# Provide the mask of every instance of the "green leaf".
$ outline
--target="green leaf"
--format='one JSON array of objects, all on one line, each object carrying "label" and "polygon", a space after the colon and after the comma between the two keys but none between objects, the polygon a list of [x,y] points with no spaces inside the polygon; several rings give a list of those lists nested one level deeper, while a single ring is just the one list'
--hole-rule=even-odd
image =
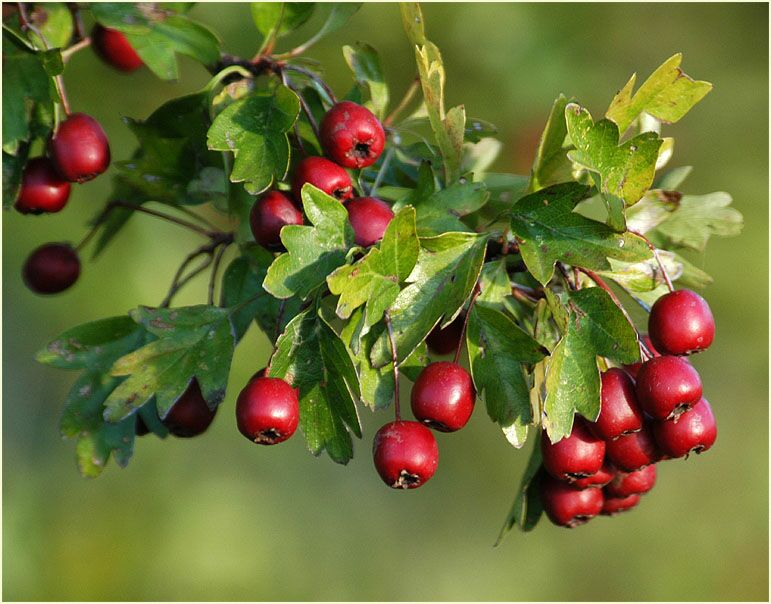
[{"label": "green leaf", "polygon": [[353,362],[347,348],[334,331],[312,306],[292,319],[276,343],[276,349],[269,366],[269,376],[284,378],[300,391],[300,425],[310,450],[316,456],[325,450],[335,462],[345,464],[353,457],[353,448],[350,432],[361,438],[361,429],[354,399],[359,396],[358,383]]},{"label": "green leaf", "polygon": [[476,143],[494,136],[498,133],[498,127],[491,123],[477,118],[469,118],[465,125],[464,140],[467,142]]},{"label": "green leaf", "polygon": [[551,186],[520,199],[515,206],[511,220],[511,227],[519,242],[520,251],[527,268],[540,283],[546,285],[553,276],[555,261],[563,261],[573,265],[593,269],[609,269],[608,257],[629,261],[641,261],[651,256],[648,247],[640,237],[629,233],[617,234],[604,224],[572,212],[576,205],[588,195],[590,189],[576,182]]},{"label": "green leaf", "polygon": [[342,28],[359,9],[362,3],[360,2],[334,2],[329,4],[331,8],[320,30],[310,39],[299,46],[298,48],[304,51],[324,37]]},{"label": "green leaf", "polygon": [[631,231],[642,234],[648,233],[670,216],[677,208],[682,196],[679,192],[659,189],[651,189],[637,204],[627,210],[627,228]]},{"label": "green leaf", "polygon": [[258,31],[263,34],[266,40],[288,33],[302,26],[312,15],[315,8],[315,3],[310,2],[254,2],[250,5],[253,20]]},{"label": "green leaf", "polygon": [[528,191],[533,192],[551,185],[571,180],[571,165],[567,158],[567,151],[569,147],[564,144],[567,134],[567,127],[565,117],[565,109],[569,101],[564,95],[561,95],[555,100],[544,130],[540,138],[538,147],[531,171],[530,181]]},{"label": "green leaf", "polygon": [[633,74],[622,90],[617,93],[606,113],[606,117],[616,123],[621,134],[644,112],[665,123],[673,123],[678,121],[697,103],[712,90],[712,84],[704,81],[694,81],[680,69],[683,54],[677,53],[664,62],[640,87],[636,93],[632,94],[637,74]]},{"label": "green leaf", "polygon": [[408,38],[412,45],[423,46],[426,42],[423,17],[419,2],[399,2],[403,26]]},{"label": "green leaf", "polygon": [[656,227],[656,231],[665,238],[671,245],[684,247],[703,252],[711,235],[727,237],[739,235],[743,226],[743,218],[741,213],[734,208],[728,207],[732,201],[731,195],[724,192],[715,192],[704,195],[685,195],[680,199],[677,209],[669,214],[667,218]]},{"label": "green leaf", "polygon": [[19,145],[16,156],[2,151],[2,174],[3,208],[9,208],[13,206],[16,200],[21,182],[23,170],[28,158],[29,145]]},{"label": "green leaf", "polygon": [[[644,292],[651,291],[666,283],[657,261],[652,257],[647,260],[635,263],[628,263],[610,259],[611,269],[608,271],[597,271],[601,276],[610,278],[627,290],[634,292]],[[683,265],[675,259],[675,254],[666,250],[658,250],[658,255],[671,280],[677,280],[683,272]]]},{"label": "green leaf", "polygon": [[516,492],[515,500],[494,546],[498,546],[516,524],[524,532],[532,530],[537,524],[543,512],[539,488],[539,479],[542,462],[540,437],[535,439],[527,465]]},{"label": "green leaf", "polygon": [[635,330],[607,292],[598,287],[588,287],[570,293],[571,319],[578,319],[577,326],[584,337],[588,339],[597,355],[605,357],[622,364],[629,364],[639,361],[640,355]]},{"label": "green leaf", "polygon": [[678,189],[691,172],[694,169],[690,166],[684,166],[675,168],[660,176],[655,183],[655,188],[670,191]]},{"label": "green leaf", "polygon": [[485,184],[481,182],[472,183],[468,182],[459,182],[451,185],[445,189],[436,192],[424,199],[415,201],[418,234],[425,237],[441,234],[448,231],[467,232],[472,230],[462,222],[462,218],[482,208],[488,200],[490,196]]},{"label": "green leaf", "polygon": [[348,45],[343,46],[343,54],[348,65],[353,72],[358,85],[368,90],[374,113],[382,120],[385,116],[389,100],[389,92],[377,52],[372,46],[359,42],[355,47]]},{"label": "green leaf", "polygon": [[235,162],[230,177],[231,182],[244,182],[249,193],[256,194],[268,189],[274,181],[282,180],[286,174],[289,166],[290,148],[287,134],[294,124],[300,109],[299,99],[295,93],[283,86],[276,86],[272,92],[255,92],[233,103],[217,116],[208,133],[209,149],[234,152]]},{"label": "green leaf", "polygon": [[354,240],[353,230],[348,220],[347,210],[339,201],[307,183],[301,193],[305,214],[313,226],[288,225],[281,230],[281,239],[287,251],[276,258],[268,270],[263,286],[270,293],[278,298],[288,298],[295,295],[305,300],[316,290],[325,283],[327,275],[346,262],[346,253],[353,246]]},{"label": "green leaf", "polygon": [[[42,34],[51,49],[64,48],[68,46],[74,31],[74,26],[71,12],[65,3],[46,2],[35,4],[29,15],[31,21]],[[46,45],[38,35],[30,30],[26,34],[38,49],[45,49]]]}]

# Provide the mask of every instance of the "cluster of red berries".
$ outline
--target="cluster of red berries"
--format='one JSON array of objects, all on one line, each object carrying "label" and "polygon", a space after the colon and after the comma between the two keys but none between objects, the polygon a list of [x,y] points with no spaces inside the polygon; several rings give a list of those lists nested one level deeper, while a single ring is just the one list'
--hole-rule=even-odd
[{"label": "cluster of red berries", "polygon": [[663,296],[654,304],[650,314],[648,347],[654,356],[644,362],[623,368],[611,368],[601,374],[601,410],[596,422],[589,422],[577,416],[570,436],[552,444],[545,434],[540,442],[543,461],[539,484],[544,511],[555,524],[571,528],[586,522],[598,514],[611,515],[634,508],[656,482],[656,463],[707,451],[717,439],[716,421],[709,403],[702,396],[702,384],[697,372],[683,356],[707,349],[713,341],[715,326],[711,311],[702,297],[690,290],[677,290]]}]

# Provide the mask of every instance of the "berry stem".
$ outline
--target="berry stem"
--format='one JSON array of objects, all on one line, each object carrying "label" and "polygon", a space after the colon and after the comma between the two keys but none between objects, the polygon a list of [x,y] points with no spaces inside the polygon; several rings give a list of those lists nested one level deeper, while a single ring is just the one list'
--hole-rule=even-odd
[{"label": "berry stem", "polygon": [[334,93],[327,83],[319,76],[315,73],[311,71],[293,64],[284,64],[283,69],[304,75],[319,85],[325,92],[333,105],[338,102]]},{"label": "berry stem", "polygon": [[75,27],[75,40],[81,41],[87,38],[80,8],[77,2],[69,2],[67,5],[71,13]]},{"label": "berry stem", "polygon": [[391,349],[394,374],[394,402],[395,420],[400,422],[399,382],[399,373],[397,359],[398,361],[395,341],[392,324],[389,311],[385,311],[384,315],[384,319],[387,329]]},{"label": "berry stem", "polygon": [[210,306],[214,305],[216,279],[221,262],[225,252],[227,251],[228,244],[222,244],[217,250],[213,259],[212,269],[209,281],[208,294],[207,301]]},{"label": "berry stem", "polygon": [[470,299],[469,304],[463,324],[462,329],[454,357],[453,363],[457,364],[459,360],[464,341],[471,312],[476,301],[481,292],[481,288],[479,282],[477,281]]},{"label": "berry stem", "polygon": [[67,63],[70,58],[76,53],[81,50],[91,45],[91,37],[86,37],[69,47],[65,49],[61,52],[62,59],[64,63]]},{"label": "berry stem", "polygon": [[398,105],[393,109],[383,122],[383,126],[390,126],[398,115],[407,107],[414,97],[418,90],[420,83],[419,76],[415,76]]},{"label": "berry stem", "polygon": [[298,97],[302,108],[311,127],[312,128],[317,139],[320,140],[320,134],[319,127],[308,105],[300,91],[287,79],[284,80],[286,86],[294,92]]},{"label": "berry stem", "polygon": [[369,196],[375,196],[376,191],[379,187],[385,174],[386,170],[395,151],[394,147],[390,147],[387,151],[381,164],[380,168],[378,172],[375,181],[370,189]]},{"label": "berry stem", "polygon": [[675,289],[669,276],[658,253],[658,250],[649,239],[639,232],[629,231],[631,233],[643,239],[646,244],[652,252],[662,274],[665,282],[670,292],[674,291]]},{"label": "berry stem", "polygon": [[513,296],[521,301],[532,303],[536,303],[540,299],[546,297],[543,292],[515,282],[511,282],[512,297]]},{"label": "berry stem", "polygon": [[577,288],[576,285],[571,282],[569,273],[566,268],[561,262],[557,262],[556,266],[568,289],[575,292]]}]

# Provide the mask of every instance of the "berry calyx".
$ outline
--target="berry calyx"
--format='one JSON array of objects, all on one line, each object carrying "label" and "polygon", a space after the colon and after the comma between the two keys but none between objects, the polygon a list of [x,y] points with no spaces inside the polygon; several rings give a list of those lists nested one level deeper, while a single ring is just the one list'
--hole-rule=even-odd
[{"label": "berry calyx", "polygon": [[435,439],[430,430],[418,422],[397,420],[381,427],[376,434],[373,443],[373,454],[375,467],[382,480],[389,486],[396,489],[414,489],[424,484],[433,476],[438,464],[438,447]]},{"label": "berry calyx", "polygon": [[617,368],[611,368],[601,374],[601,411],[596,421],[588,424],[592,431],[599,437],[605,440],[609,440],[641,429],[643,425],[643,413],[639,406],[635,392],[634,382],[624,370]]},{"label": "berry calyx", "polygon": [[236,418],[239,431],[249,440],[262,445],[273,445],[285,441],[293,435],[299,423],[299,403],[297,391],[283,379],[259,376],[250,380],[238,396],[236,407]]},{"label": "berry calyx", "polygon": [[662,420],[674,418],[698,402],[702,395],[702,385],[700,377],[695,368],[684,358],[673,356],[662,356],[645,361],[638,372],[636,387],[637,398],[643,410],[655,419]]},{"label": "berry calyx", "polygon": [[684,289],[671,292],[659,298],[652,307],[648,322],[649,334],[655,346],[662,354],[679,355],[686,355],[707,349],[714,339],[715,329],[714,319],[709,304],[698,294],[691,290]]},{"label": "berry calyx", "polygon": [[633,494],[626,497],[614,497],[606,496],[604,500],[602,509],[600,513],[606,516],[613,516],[620,513],[631,510],[639,504],[641,498],[640,495]]},{"label": "berry calyx", "polygon": [[649,428],[646,424],[640,431],[617,438],[606,443],[606,453],[610,461],[619,469],[625,472],[632,472],[661,460],[661,455]]},{"label": "berry calyx", "polygon": [[615,468],[609,463],[605,462],[599,471],[589,476],[573,481],[571,485],[578,489],[591,488],[597,488],[602,487],[609,483],[614,477],[617,474]]},{"label": "berry calyx", "polygon": [[90,116],[82,113],[74,113],[60,124],[49,145],[50,155],[58,172],[68,181],[81,183],[92,179],[106,170],[110,163],[110,150],[108,140],[103,130],[98,122]]},{"label": "berry calyx", "polygon": [[309,183],[331,196],[335,197],[342,202],[353,197],[353,188],[351,179],[346,170],[337,164],[325,158],[313,156],[303,159],[296,167],[292,183],[292,193],[299,204],[301,200],[301,191],[304,184]]},{"label": "berry calyx", "polygon": [[428,347],[429,351],[437,355],[446,355],[454,352],[457,348],[463,333],[463,327],[465,315],[462,313],[445,328],[441,328],[438,323],[426,338],[426,343]]},{"label": "berry calyx", "polygon": [[107,64],[123,72],[132,72],[139,68],[143,65],[143,61],[131,45],[125,35],[120,31],[102,26],[97,24],[92,31],[91,38],[93,47],[99,57]]},{"label": "berry calyx", "polygon": [[345,204],[348,214],[348,218],[354,230],[356,244],[363,247],[369,247],[381,240],[389,223],[393,219],[394,214],[389,205],[379,199],[372,197],[360,197],[351,200]]},{"label": "berry calyx", "polygon": [[571,485],[544,474],[540,484],[541,497],[544,510],[549,518],[554,524],[568,528],[573,528],[587,522],[592,518],[599,514],[602,509],[604,497],[602,490],[597,488],[577,489]]},{"label": "berry calyx", "polygon": [[178,437],[187,438],[199,435],[207,430],[215,417],[217,408],[211,410],[202,394],[197,380],[193,379],[188,387],[171,408],[163,421],[170,433]]},{"label": "berry calyx", "polygon": [[657,474],[655,463],[642,468],[639,470],[627,473],[619,471],[605,488],[606,495],[611,497],[622,498],[632,495],[641,495],[648,492],[655,486]]},{"label": "berry calyx", "polygon": [[23,170],[21,184],[15,206],[20,213],[29,214],[55,213],[64,208],[69,198],[71,187],[69,182],[61,178],[50,159],[42,156],[29,160]]},{"label": "berry calyx", "polygon": [[364,107],[350,101],[344,101],[336,104],[325,115],[320,126],[320,135],[321,143],[327,156],[340,165],[349,168],[362,168],[373,164],[378,158],[382,152],[385,144],[385,133],[381,123],[374,114]]},{"label": "berry calyx", "polygon": [[250,225],[255,240],[264,247],[271,249],[281,247],[280,231],[286,225],[303,225],[303,216],[289,198],[279,191],[269,191],[253,204],[250,214]]},{"label": "berry calyx", "polygon": [[22,273],[24,282],[31,291],[40,294],[54,294],[62,292],[72,286],[78,279],[80,272],[80,262],[77,252],[67,243],[49,243],[39,247],[32,252],[25,262]]},{"label": "berry calyx", "polygon": [[414,384],[411,395],[411,408],[417,420],[430,427],[442,432],[451,432],[459,430],[466,425],[474,409],[476,394],[471,376],[465,369],[456,363],[442,361],[432,363],[423,369]]},{"label": "berry calyx", "polygon": [[653,426],[653,432],[655,440],[663,452],[671,458],[677,458],[686,456],[691,453],[701,453],[709,449],[715,442],[717,435],[716,421],[710,405],[703,397],[699,402],[674,421],[656,422]]},{"label": "berry calyx", "polygon": [[576,417],[570,435],[555,443],[551,442],[548,436],[544,433],[541,440],[541,449],[543,460],[543,466],[550,475],[559,480],[571,482],[594,475],[602,468],[607,444],[601,439],[595,436],[580,417]]}]

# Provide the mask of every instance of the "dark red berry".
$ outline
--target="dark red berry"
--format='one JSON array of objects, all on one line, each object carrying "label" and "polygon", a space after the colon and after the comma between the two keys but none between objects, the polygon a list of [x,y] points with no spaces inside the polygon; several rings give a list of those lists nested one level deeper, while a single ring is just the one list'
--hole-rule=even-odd
[{"label": "dark red berry", "polygon": [[335,197],[342,202],[353,197],[353,188],[351,178],[345,169],[326,158],[313,156],[303,159],[297,166],[295,170],[292,185],[292,193],[297,201],[301,203],[301,191],[304,184],[309,183],[331,196]]},{"label": "dark red berry", "polygon": [[383,150],[385,142],[385,133],[381,123],[368,109],[350,101],[343,101],[333,106],[325,115],[320,126],[320,135],[321,143],[327,156],[340,165],[349,168],[362,168],[373,164],[378,158]]},{"label": "dark red berry", "polygon": [[258,377],[249,381],[238,397],[236,407],[237,424],[240,432],[250,440],[258,444],[273,445],[285,441],[293,435],[299,423],[299,407],[298,392],[282,378]]},{"label": "dark red berry", "polygon": [[430,430],[418,422],[397,420],[381,427],[374,438],[373,447],[374,464],[381,478],[388,486],[398,489],[410,489],[419,487],[432,477],[438,465],[438,447],[435,439]]},{"label": "dark red berry", "polygon": [[551,521],[556,525],[573,528],[587,522],[592,518],[599,514],[602,508],[604,498],[602,490],[596,488],[578,489],[563,481],[557,480],[550,476],[544,475],[540,483],[541,496],[544,510]]},{"label": "dark red berry", "polygon": [[286,225],[303,225],[303,215],[295,206],[290,199],[280,192],[276,191],[269,191],[255,202],[250,213],[250,223],[252,232],[256,241],[261,245],[269,249],[281,247],[280,231]]},{"label": "dark red berry", "polygon": [[602,439],[596,437],[588,428],[585,421],[579,417],[575,417],[571,434],[555,443],[551,442],[545,432],[541,440],[541,449],[544,467],[550,475],[557,479],[571,482],[583,478],[590,476],[600,471],[605,456],[606,444]]},{"label": "dark red berry", "polygon": [[78,279],[80,272],[80,263],[77,253],[68,243],[50,243],[41,246],[34,250],[27,259],[23,268],[23,279],[28,288],[37,294],[53,294],[61,292],[72,286]]},{"label": "dark red berry", "polygon": [[[638,362],[628,365],[623,365],[623,367],[632,378],[636,380],[640,367],[642,366],[642,362]],[[643,340],[648,350],[652,353],[653,357],[657,357],[662,355],[654,347],[650,338],[648,335],[644,335]]]},{"label": "dark red berry", "polygon": [[163,421],[170,433],[178,437],[194,437],[206,431],[215,417],[216,409],[210,409],[202,394],[197,380],[193,379],[188,387],[171,408]]},{"label": "dark red berry", "polygon": [[135,431],[136,436],[143,436],[149,434],[151,431],[144,421],[141,416],[137,412],[136,416],[136,420]]},{"label": "dark red berry", "polygon": [[674,418],[698,402],[702,394],[702,384],[698,372],[686,359],[674,356],[662,356],[645,361],[638,373],[636,388],[637,399],[643,410],[654,419],[661,420]]},{"label": "dark red berry", "polygon": [[652,489],[656,482],[657,473],[655,464],[651,464],[633,472],[619,472],[614,476],[612,481],[605,487],[605,492],[607,496],[621,498],[636,494],[639,495],[646,493]]},{"label": "dark red berry", "polygon": [[437,324],[427,337],[426,341],[429,351],[437,355],[446,355],[452,353],[457,349],[463,331],[464,315],[462,312],[457,318],[444,328]]},{"label": "dark red berry", "polygon": [[68,200],[71,186],[69,182],[61,178],[50,159],[42,156],[29,160],[23,171],[21,184],[15,207],[20,213],[27,214],[55,213],[64,208]]},{"label": "dark red berry", "polygon": [[430,427],[443,432],[453,432],[465,426],[473,412],[476,395],[471,376],[465,369],[456,363],[442,361],[432,363],[423,369],[414,384],[411,395],[411,407],[416,419]]},{"label": "dark red berry", "polygon": [[585,489],[583,488],[595,488],[602,487],[610,482],[616,474],[616,469],[609,463],[605,462],[599,471],[589,476],[573,481],[572,484],[575,488]]},{"label": "dark red berry", "polygon": [[658,299],[653,306],[650,313],[648,323],[649,334],[656,348],[663,354],[684,355],[705,350],[710,346],[714,338],[715,330],[714,318],[707,302],[694,291],[684,289],[671,292]]},{"label": "dark red berry", "polygon": [[96,25],[93,30],[91,35],[92,45],[98,56],[107,64],[121,71],[128,72],[134,71],[142,66],[143,62],[124,34],[117,30],[105,27],[100,25]]},{"label": "dark red berry", "polygon": [[662,452],[671,458],[677,458],[685,456],[692,452],[700,453],[709,449],[715,442],[717,435],[716,421],[710,405],[703,397],[698,403],[678,417],[676,421],[654,422],[653,429],[654,436]]},{"label": "dark red berry", "polygon": [[388,225],[395,215],[389,206],[381,200],[373,197],[360,197],[347,202],[348,217],[354,231],[356,244],[365,247],[373,245],[382,239]]},{"label": "dark red berry", "polygon": [[631,472],[660,461],[661,457],[649,427],[645,425],[640,431],[622,436],[606,443],[606,452],[609,460],[620,470],[627,472]]},{"label": "dark red berry", "polygon": [[110,163],[110,150],[108,140],[100,125],[95,119],[88,115],[80,113],[70,114],[67,119],[61,122],[49,146],[50,154],[56,168],[63,177],[72,182],[84,182],[92,179],[106,170]]},{"label": "dark red berry", "polygon": [[601,515],[612,516],[622,512],[630,510],[638,505],[640,501],[640,495],[634,494],[622,498],[606,496],[603,505],[601,512]]},{"label": "dark red berry", "polygon": [[643,413],[639,406],[635,392],[634,382],[624,370],[617,368],[611,368],[601,374],[601,410],[597,420],[589,425],[593,432],[599,437],[605,440],[609,440],[641,429],[643,424]]}]

